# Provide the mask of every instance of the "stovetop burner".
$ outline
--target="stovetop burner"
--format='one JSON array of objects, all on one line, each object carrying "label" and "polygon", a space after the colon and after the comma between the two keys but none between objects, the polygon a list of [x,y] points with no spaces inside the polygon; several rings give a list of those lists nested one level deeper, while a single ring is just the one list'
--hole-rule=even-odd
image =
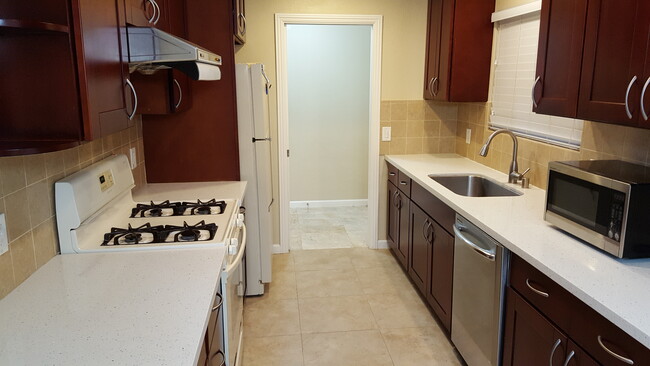
[{"label": "stovetop burner", "polygon": [[192,225],[188,225],[185,221],[182,226],[172,225],[162,225],[152,226],[149,222],[134,229],[129,223],[128,229],[118,228],[112,228],[110,232],[104,235],[104,240],[101,246],[127,245],[144,244],[152,244],[172,242],[185,242],[208,241],[214,239],[218,226],[213,223],[206,224],[204,220]]},{"label": "stovetop burner", "polygon": [[158,217],[179,216],[202,215],[215,215],[222,214],[226,207],[225,201],[217,201],[216,199],[212,199],[206,202],[199,200],[195,202],[170,202],[169,200],[159,203],[154,203],[153,201],[149,204],[137,204],[135,208],[132,209],[131,217]]}]

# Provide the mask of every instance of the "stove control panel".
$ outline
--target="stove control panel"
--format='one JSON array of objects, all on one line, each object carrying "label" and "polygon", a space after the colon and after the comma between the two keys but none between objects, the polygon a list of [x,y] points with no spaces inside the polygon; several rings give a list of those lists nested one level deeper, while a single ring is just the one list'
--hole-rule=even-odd
[{"label": "stove control panel", "polygon": [[98,180],[100,184],[100,186],[101,192],[104,192],[109,189],[114,185],[114,179],[111,170],[107,170],[102,173],[98,176]]}]

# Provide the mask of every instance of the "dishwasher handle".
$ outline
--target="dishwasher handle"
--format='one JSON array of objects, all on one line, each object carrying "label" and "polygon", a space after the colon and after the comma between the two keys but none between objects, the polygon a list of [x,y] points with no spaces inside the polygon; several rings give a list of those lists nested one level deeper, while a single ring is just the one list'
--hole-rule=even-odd
[{"label": "dishwasher handle", "polygon": [[491,261],[495,261],[495,253],[489,250],[483,248],[467,238],[467,237],[463,232],[464,227],[458,227],[457,225],[453,225],[453,230],[456,236],[456,237],[460,239],[468,245],[476,252]]}]

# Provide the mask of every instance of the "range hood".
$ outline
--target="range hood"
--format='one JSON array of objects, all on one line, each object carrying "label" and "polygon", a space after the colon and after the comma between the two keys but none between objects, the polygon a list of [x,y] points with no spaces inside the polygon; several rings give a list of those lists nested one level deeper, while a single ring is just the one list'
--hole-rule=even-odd
[{"label": "range hood", "polygon": [[163,68],[175,68],[187,74],[194,80],[220,80],[221,74],[219,67],[222,63],[221,56],[206,50],[190,42],[155,28],[127,26],[126,30],[128,38],[130,73],[137,70],[147,75]]}]

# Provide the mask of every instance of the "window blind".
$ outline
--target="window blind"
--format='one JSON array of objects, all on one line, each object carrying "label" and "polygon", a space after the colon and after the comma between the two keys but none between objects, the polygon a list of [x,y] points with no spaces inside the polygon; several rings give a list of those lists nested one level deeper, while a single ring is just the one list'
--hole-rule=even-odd
[{"label": "window blind", "polygon": [[580,147],[583,125],[583,120],[543,115],[532,112],[532,89],[535,78],[538,41],[540,22],[540,12],[536,12],[499,21],[496,28],[496,52],[494,74],[492,89],[492,106],[490,118],[490,128],[508,128],[521,135],[567,147],[576,148]]}]

